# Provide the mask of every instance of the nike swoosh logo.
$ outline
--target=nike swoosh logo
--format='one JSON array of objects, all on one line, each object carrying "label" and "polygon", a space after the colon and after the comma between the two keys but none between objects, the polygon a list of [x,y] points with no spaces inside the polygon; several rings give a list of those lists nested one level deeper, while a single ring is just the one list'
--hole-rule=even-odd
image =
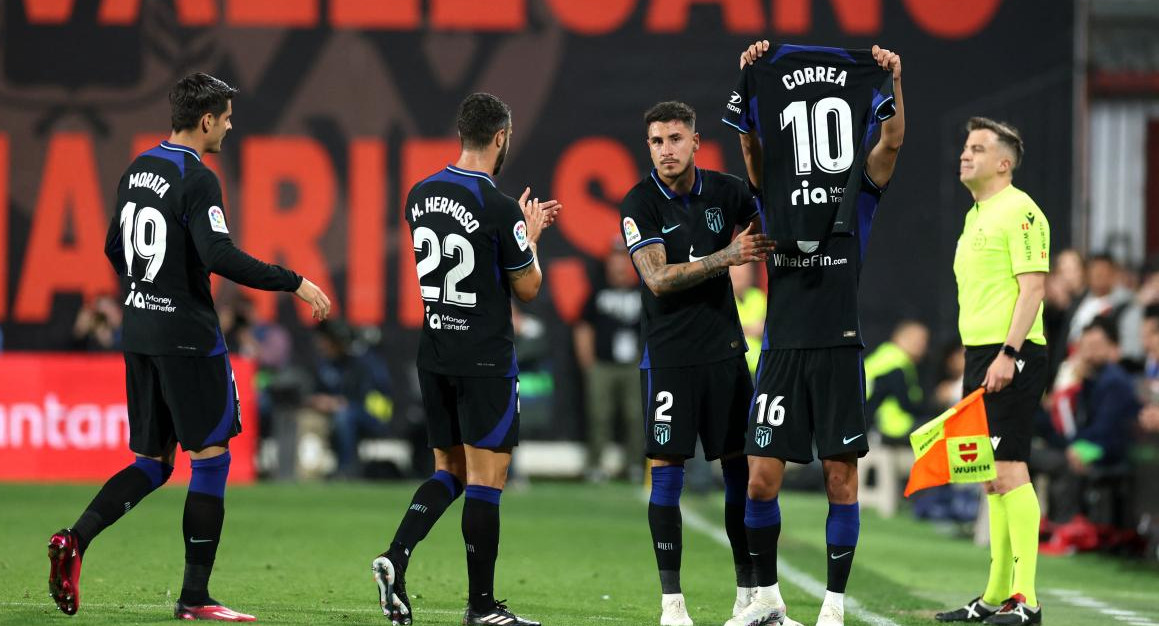
[{"label": "nike swoosh logo", "polygon": [[667,234],[675,230],[681,226],[678,224],[674,226],[666,226],[662,227],[662,232],[663,234]]},{"label": "nike swoosh logo", "polygon": [[211,539],[202,539],[190,538],[189,541],[191,543],[204,543],[213,542],[213,540]]},{"label": "nike swoosh logo", "polygon": [[706,257],[700,256],[695,256],[693,253],[694,246],[690,246],[689,257],[689,263],[700,261]]},{"label": "nike swoosh logo", "polygon": [[830,555],[831,560],[837,560],[844,557],[849,555],[853,552],[849,551],[838,555]]},{"label": "nike swoosh logo", "polygon": [[848,444],[863,436],[863,434],[859,434],[852,437],[844,438],[843,439],[843,444],[847,445]]}]

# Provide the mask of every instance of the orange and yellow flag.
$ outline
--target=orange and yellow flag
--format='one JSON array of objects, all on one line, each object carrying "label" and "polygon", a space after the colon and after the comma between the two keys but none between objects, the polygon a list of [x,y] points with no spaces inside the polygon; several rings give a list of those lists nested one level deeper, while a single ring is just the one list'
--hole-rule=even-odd
[{"label": "orange and yellow flag", "polygon": [[986,413],[982,396],[985,389],[978,389],[938,417],[914,431],[909,437],[915,454],[915,459],[904,494],[906,498],[918,490],[950,483],[973,483],[994,480],[996,476],[994,455],[989,436]]}]

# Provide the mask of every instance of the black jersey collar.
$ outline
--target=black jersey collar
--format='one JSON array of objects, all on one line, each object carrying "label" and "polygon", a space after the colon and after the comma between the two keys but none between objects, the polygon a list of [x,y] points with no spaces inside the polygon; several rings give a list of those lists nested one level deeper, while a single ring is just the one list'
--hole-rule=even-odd
[{"label": "black jersey collar", "polygon": [[[658,175],[656,168],[653,168],[650,175],[656,185],[662,194],[669,200],[677,198],[679,196],[662,182]],[[703,181],[702,172],[698,167],[694,167],[695,173],[695,180],[689,195],[698,196],[702,193]]]},{"label": "black jersey collar", "polygon": [[160,147],[167,150],[183,152],[187,153],[195,157],[200,163],[201,158],[197,151],[190,147],[169,142],[169,141],[164,140],[160,142]]},{"label": "black jersey collar", "polygon": [[482,172],[481,172],[459,168],[453,165],[447,165],[446,170],[460,175],[481,178],[487,181],[494,188],[496,186],[492,178],[488,175]]}]

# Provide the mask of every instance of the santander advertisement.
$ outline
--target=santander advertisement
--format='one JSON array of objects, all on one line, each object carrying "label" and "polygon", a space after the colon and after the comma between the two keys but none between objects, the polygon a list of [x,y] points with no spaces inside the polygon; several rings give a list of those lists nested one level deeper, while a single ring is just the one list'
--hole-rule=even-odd
[{"label": "santander advertisement", "polygon": [[[85,355],[33,353],[8,353],[0,356],[0,481],[62,482],[67,481],[103,481],[130,463],[134,458],[128,447],[129,435],[125,394],[124,358],[119,354]],[[230,442],[232,458],[229,480],[233,483],[251,483],[255,477],[254,459],[257,439],[257,417],[253,386],[254,364],[248,360],[235,357],[231,359],[241,402],[243,433]],[[173,480],[188,481],[190,471],[188,456],[178,453]]]}]

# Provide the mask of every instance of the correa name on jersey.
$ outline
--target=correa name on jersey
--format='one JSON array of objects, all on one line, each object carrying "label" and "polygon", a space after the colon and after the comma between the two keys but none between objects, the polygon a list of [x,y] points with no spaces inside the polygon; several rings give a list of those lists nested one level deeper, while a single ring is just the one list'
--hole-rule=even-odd
[{"label": "correa name on jersey", "polygon": [[412,208],[412,221],[416,221],[424,215],[432,213],[443,213],[451,216],[461,224],[467,233],[473,233],[480,225],[471,212],[461,204],[451,199],[440,196],[431,196],[424,199],[422,209],[417,202]]},{"label": "correa name on jersey", "polygon": [[163,176],[148,171],[129,174],[128,188],[131,189],[140,187],[149,189],[156,193],[159,197],[164,198],[165,193],[169,190],[170,185]]},{"label": "correa name on jersey", "polygon": [[782,75],[782,82],[787,90],[792,90],[801,85],[819,82],[827,82],[842,86],[846,85],[847,72],[833,67],[817,66],[797,69]]}]

